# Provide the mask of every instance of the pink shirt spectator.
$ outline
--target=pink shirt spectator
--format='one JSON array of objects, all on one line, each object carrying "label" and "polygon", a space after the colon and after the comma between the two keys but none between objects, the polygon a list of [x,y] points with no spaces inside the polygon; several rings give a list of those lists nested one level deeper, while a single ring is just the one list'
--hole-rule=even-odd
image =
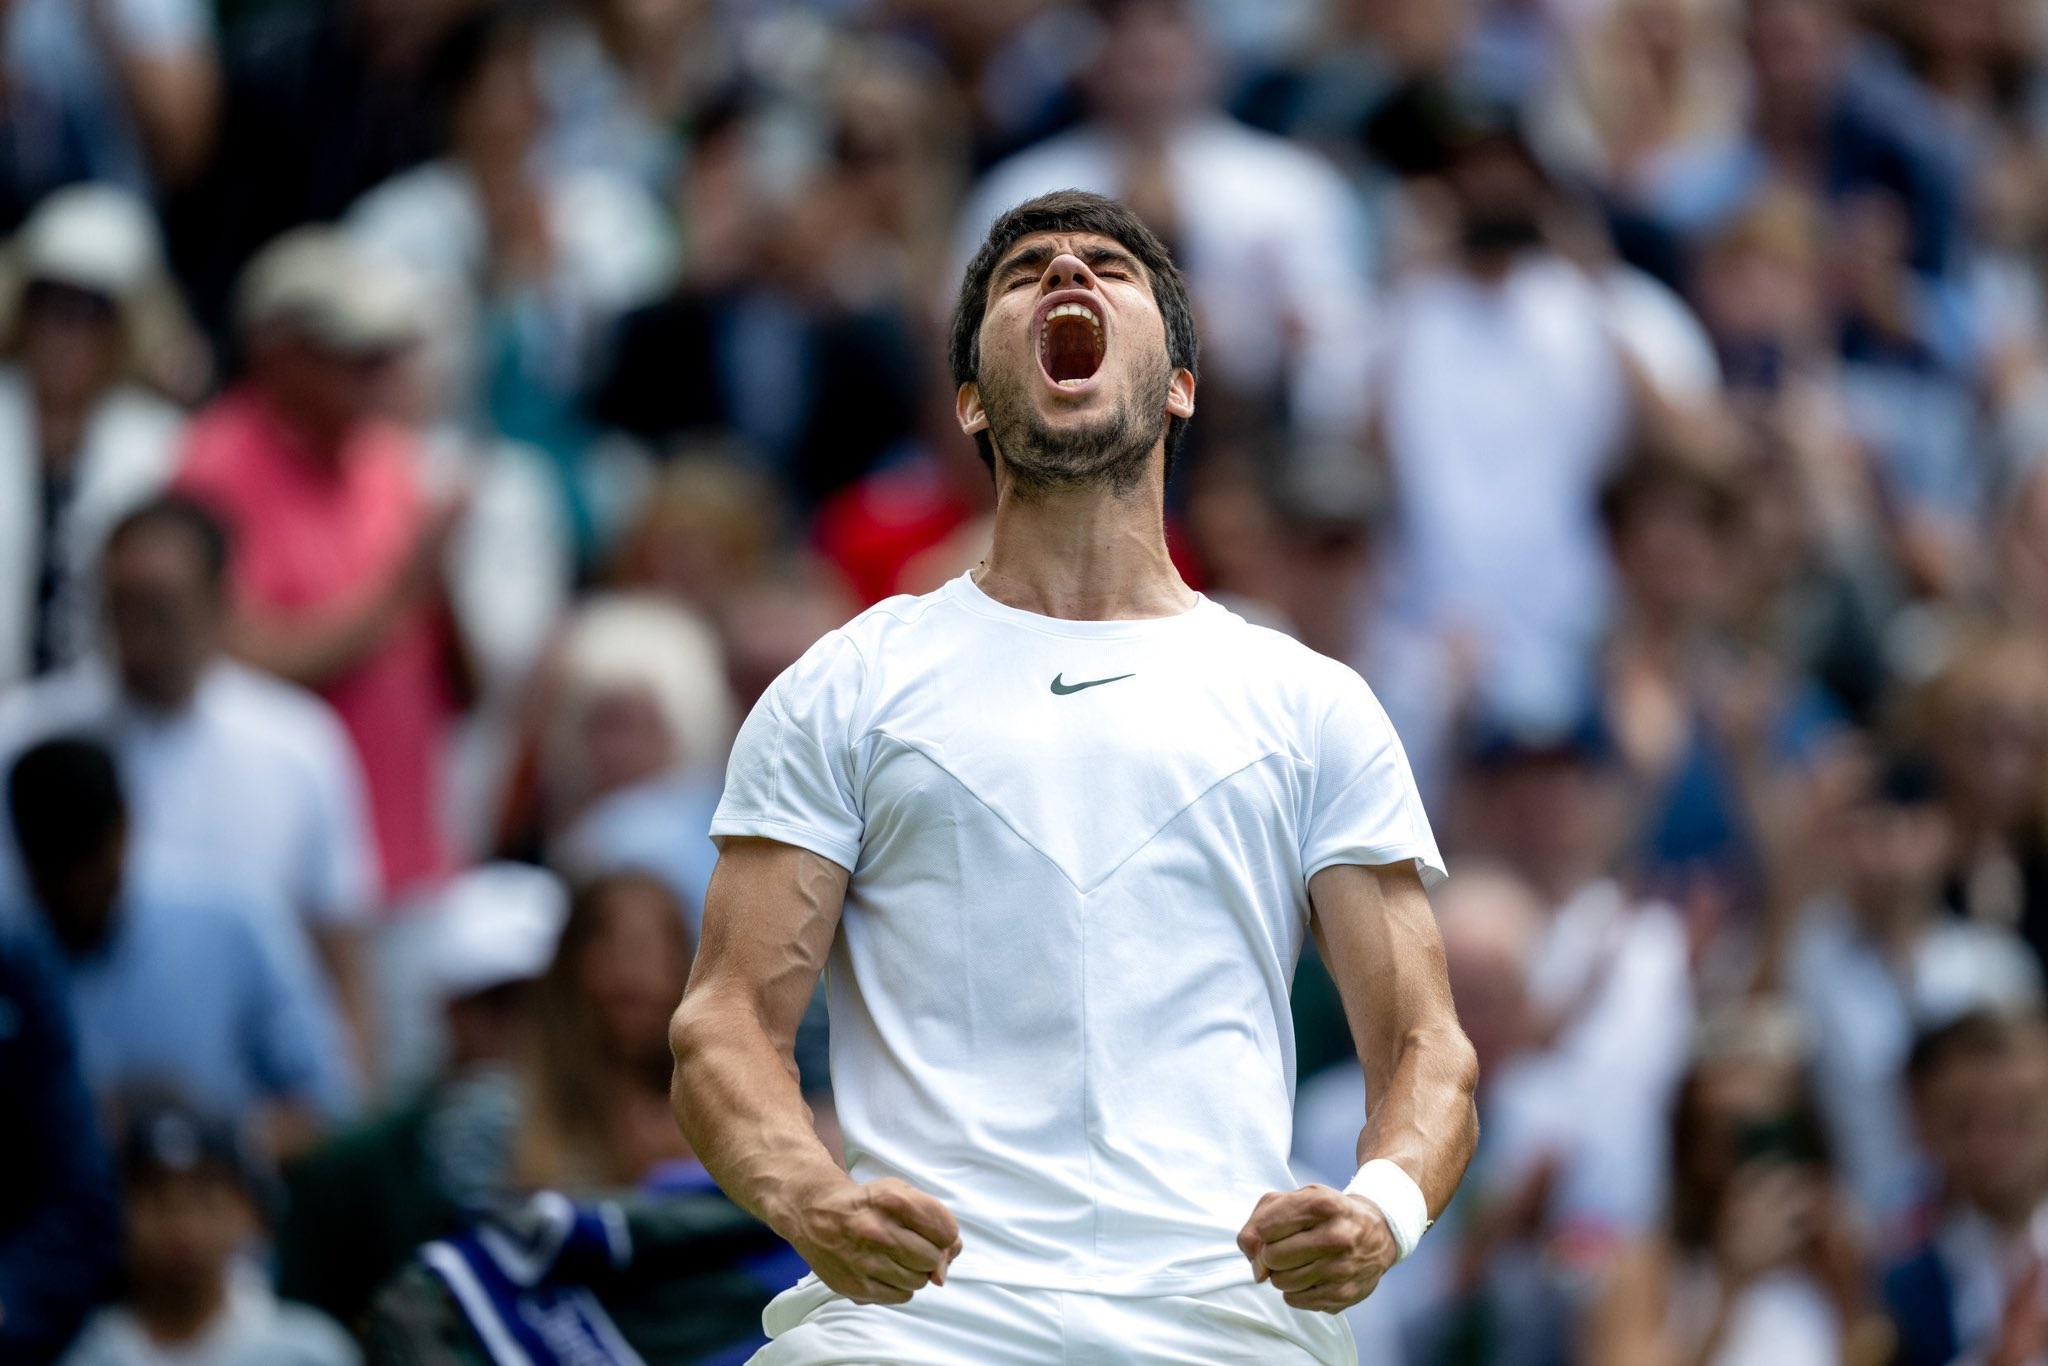
[{"label": "pink shirt spectator", "polygon": [[[426,513],[412,440],[395,426],[371,421],[358,430],[338,466],[320,462],[259,394],[245,388],[231,391],[194,417],[177,486],[215,508],[234,536],[233,576],[238,603],[261,613],[305,618],[354,608],[384,587],[401,568]],[[445,641],[433,612],[417,609],[361,660],[317,689],[338,712],[359,754],[366,778],[387,896],[416,890],[446,867],[440,824],[441,747],[455,708],[442,665]]]}]

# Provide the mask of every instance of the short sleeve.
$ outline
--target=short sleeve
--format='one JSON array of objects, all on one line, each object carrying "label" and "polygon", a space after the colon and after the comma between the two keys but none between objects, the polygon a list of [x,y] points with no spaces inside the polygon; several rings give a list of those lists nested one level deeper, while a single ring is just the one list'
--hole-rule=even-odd
[{"label": "short sleeve", "polygon": [[773,683],[742,725],[729,761],[725,791],[713,818],[710,835],[717,844],[732,836],[767,838],[808,849],[852,871],[857,864],[864,826],[854,779],[854,716],[865,675],[864,660],[843,633],[835,632],[822,639]]},{"label": "short sleeve", "polygon": [[1318,732],[1308,811],[1303,824],[1302,857],[1306,877],[1334,864],[1382,865],[1413,861],[1427,886],[1443,880],[1445,869],[1403,749],[1381,704],[1355,672],[1339,667],[1339,678]]}]

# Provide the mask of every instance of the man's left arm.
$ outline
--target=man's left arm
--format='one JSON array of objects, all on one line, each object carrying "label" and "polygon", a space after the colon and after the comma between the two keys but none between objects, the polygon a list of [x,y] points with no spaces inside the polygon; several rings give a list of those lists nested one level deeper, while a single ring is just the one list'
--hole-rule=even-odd
[{"label": "man's left arm", "polygon": [[[1477,1058],[1458,1023],[1446,973],[1443,947],[1427,895],[1412,863],[1377,866],[1334,864],[1315,874],[1309,884],[1315,940],[1340,993],[1367,1082],[1368,1116],[1358,1144],[1359,1162],[1390,1161],[1400,1173],[1367,1172],[1368,1186],[1406,1177],[1418,1190],[1431,1220],[1449,1203],[1477,1142]],[[1312,1185],[1263,1196],[1238,1238],[1258,1280],[1271,1280],[1293,1307],[1338,1313],[1365,1298],[1402,1254],[1393,1223],[1403,1215],[1363,1195]]]}]

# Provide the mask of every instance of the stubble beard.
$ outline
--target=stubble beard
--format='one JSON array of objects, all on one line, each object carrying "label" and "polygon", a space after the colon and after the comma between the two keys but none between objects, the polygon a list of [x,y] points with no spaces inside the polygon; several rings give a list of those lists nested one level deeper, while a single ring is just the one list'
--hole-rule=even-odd
[{"label": "stubble beard", "polygon": [[[1170,372],[1163,355],[1127,385],[1112,409],[1092,424],[1055,429],[1044,422],[1024,391],[1036,377],[1028,367],[1022,375],[991,375],[981,390],[990,436],[1009,475],[1013,492],[1028,498],[1071,489],[1101,486],[1117,497],[1128,495],[1144,481],[1153,453],[1164,434],[1167,418],[1163,404]],[[1140,403],[1133,394],[1156,394],[1156,404]]]}]

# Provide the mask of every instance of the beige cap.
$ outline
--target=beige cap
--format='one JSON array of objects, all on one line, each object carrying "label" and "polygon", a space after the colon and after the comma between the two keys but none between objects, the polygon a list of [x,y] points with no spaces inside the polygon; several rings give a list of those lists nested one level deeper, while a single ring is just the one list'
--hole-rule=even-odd
[{"label": "beige cap", "polygon": [[15,245],[23,282],[41,281],[72,286],[124,303],[158,278],[163,264],[156,226],[147,205],[130,193],[107,185],[85,184],[59,189],[43,200],[22,227]]},{"label": "beige cap", "polygon": [[282,234],[260,251],[244,270],[237,291],[237,321],[244,333],[275,324],[288,327],[335,352],[355,355],[387,350],[417,340],[422,326],[417,290],[401,268],[362,251],[344,232],[329,226],[308,226]]}]

